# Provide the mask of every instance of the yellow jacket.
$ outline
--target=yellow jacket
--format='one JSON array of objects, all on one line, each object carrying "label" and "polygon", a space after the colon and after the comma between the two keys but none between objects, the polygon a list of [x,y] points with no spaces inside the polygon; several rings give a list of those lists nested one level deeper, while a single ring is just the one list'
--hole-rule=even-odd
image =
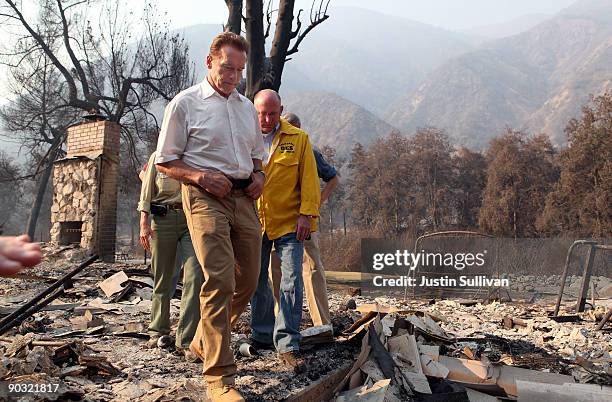
[{"label": "yellow jacket", "polygon": [[[281,118],[280,126],[272,142],[268,163],[264,167],[266,178],[263,194],[258,200],[258,209],[263,232],[267,233],[268,238],[272,240],[296,231],[296,226],[299,215],[309,215],[315,217],[319,215],[320,195],[320,188],[315,159],[307,133],[291,125]],[[316,231],[316,220],[314,217],[311,221],[311,231]]]}]

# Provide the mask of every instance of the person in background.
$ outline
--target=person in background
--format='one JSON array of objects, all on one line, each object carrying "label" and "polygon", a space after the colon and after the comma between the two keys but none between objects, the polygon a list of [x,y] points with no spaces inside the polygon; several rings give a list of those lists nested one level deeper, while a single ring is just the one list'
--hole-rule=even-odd
[{"label": "person in background", "polygon": [[[179,243],[176,252],[176,268],[172,283],[173,283],[172,288],[175,292],[182,272],[183,264],[183,259],[181,253],[181,248]],[[145,179],[145,175],[149,165],[148,161],[144,163],[144,165],[140,171],[138,176],[141,182]],[[187,360],[192,360],[191,358],[193,357],[191,353],[184,353],[187,351],[178,349],[177,352],[184,355],[188,357]],[[198,360],[196,356],[192,359]]]},{"label": "person in background", "polygon": [[[304,240],[304,260],[302,274],[307,305],[314,326],[331,325],[331,319],[329,308],[325,272],[319,247],[319,232],[311,232],[310,239]],[[325,202],[339,184],[339,177],[335,168],[328,163],[318,149],[313,148],[319,178],[326,182],[321,194],[321,205]],[[271,261],[271,277],[276,309],[278,309],[280,273],[280,259],[273,253]],[[289,123],[297,128],[301,128],[301,122],[298,116],[292,113],[285,113],[282,117]]]},{"label": "person in background", "polygon": [[199,294],[203,281],[203,275],[195,254],[182,206],[181,189],[179,182],[158,172],[154,163],[156,152],[150,156],[142,180],[141,192],[138,208],[140,215],[140,244],[151,253],[151,267],[154,279],[151,313],[151,321],[148,329],[150,336],[148,347],[156,347],[159,337],[170,334],[170,301],[175,291],[178,272],[176,262],[178,246],[183,260],[183,284],[179,318],[176,334],[176,348],[189,361],[194,361],[198,358],[188,349],[197,329],[200,318]]},{"label": "person in background", "polygon": [[[251,341],[254,347],[266,347],[273,344],[279,355],[280,362],[300,374],[306,368],[300,352],[300,329],[303,301],[302,269],[304,242],[316,228],[316,218],[319,214],[320,192],[315,160],[307,134],[281,118],[282,108],[280,96],[274,90],[266,89],[255,94],[254,103],[257,110],[261,129],[264,139],[266,180],[263,193],[258,203],[262,232],[261,270],[257,290],[251,302]],[[269,279],[268,270],[272,246],[280,259],[279,310],[275,317],[273,295],[268,285]]]}]

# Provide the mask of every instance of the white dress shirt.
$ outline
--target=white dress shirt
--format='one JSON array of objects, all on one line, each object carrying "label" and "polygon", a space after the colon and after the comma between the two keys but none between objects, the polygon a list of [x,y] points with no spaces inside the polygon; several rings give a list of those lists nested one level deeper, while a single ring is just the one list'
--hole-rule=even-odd
[{"label": "white dress shirt", "polygon": [[280,126],[280,123],[275,126],[275,128],[271,132],[266,134],[262,133],[264,148],[264,154],[263,158],[262,163],[263,166],[267,165],[268,161],[269,161],[272,145],[276,134]]},{"label": "white dress shirt", "polygon": [[199,169],[216,169],[235,179],[244,179],[249,177],[253,169],[252,159],[262,159],[264,155],[263,142],[256,111],[251,101],[234,90],[227,99],[215,91],[205,77],[202,82],[179,93],[166,107],[157,146],[156,164],[181,159],[189,166]]}]

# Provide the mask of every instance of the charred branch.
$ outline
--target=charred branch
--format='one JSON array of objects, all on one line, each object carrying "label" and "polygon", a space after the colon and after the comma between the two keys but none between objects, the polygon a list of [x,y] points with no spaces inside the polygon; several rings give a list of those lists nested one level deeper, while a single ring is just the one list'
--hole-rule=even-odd
[{"label": "charred branch", "polygon": [[315,11],[314,7],[315,3],[314,2],[311,8],[310,19],[310,24],[300,35],[299,31],[301,27],[301,23],[299,19],[299,12],[297,19],[297,26],[296,30],[292,34],[292,38],[298,37],[297,38],[291,49],[287,51],[286,56],[292,55],[298,51],[299,46],[304,39],[314,28],[322,23],[330,17],[327,12],[330,0],[328,0],[324,8],[323,6],[324,0],[319,3],[319,8]]},{"label": "charred branch", "polygon": [[266,27],[264,36],[264,40],[268,38],[270,33],[270,31],[272,24],[272,14],[279,10],[273,10],[272,7],[272,0],[269,0],[267,5],[266,8]]}]

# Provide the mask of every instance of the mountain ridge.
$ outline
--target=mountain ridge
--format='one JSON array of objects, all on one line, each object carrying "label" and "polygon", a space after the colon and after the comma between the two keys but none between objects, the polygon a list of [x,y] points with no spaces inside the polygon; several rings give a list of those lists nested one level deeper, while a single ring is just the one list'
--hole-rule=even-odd
[{"label": "mountain ridge", "polygon": [[598,94],[610,88],[610,79],[604,77],[612,77],[612,26],[599,18],[575,17],[575,11],[570,14],[563,12],[554,17],[519,35],[490,42],[476,50],[451,59],[430,74],[418,88],[389,110],[387,120],[397,121],[400,128],[409,131],[421,126],[433,125],[445,129],[456,142],[477,148],[483,148],[491,137],[497,135],[507,127],[535,132],[546,132],[556,144],[563,144],[565,139],[563,129],[568,120],[578,114],[582,105],[587,102],[590,94]]}]

